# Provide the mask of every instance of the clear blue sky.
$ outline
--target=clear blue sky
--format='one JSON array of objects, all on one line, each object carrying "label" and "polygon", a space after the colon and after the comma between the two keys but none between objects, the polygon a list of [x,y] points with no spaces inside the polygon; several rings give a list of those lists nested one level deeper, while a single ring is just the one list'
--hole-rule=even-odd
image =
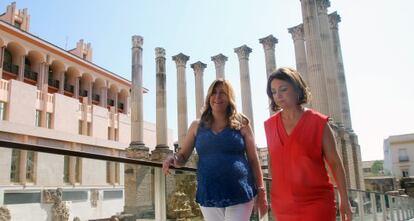
[{"label": "clear blue sky", "polygon": [[[221,53],[229,57],[226,67],[226,78],[231,80],[236,90],[239,109],[241,108],[239,71],[237,55],[233,52],[234,48],[246,44],[254,50],[250,55],[250,70],[253,95],[253,105],[257,144],[262,147],[266,144],[263,128],[263,121],[268,117],[267,100],[265,90],[266,80],[264,54],[262,46],[257,40],[272,33],[280,41],[276,46],[276,66],[295,66],[293,43],[286,29],[301,23],[300,0],[211,0],[207,1],[191,0],[172,0],[82,1],[78,0],[68,1],[43,0],[39,1],[22,0],[17,2],[17,8],[28,8],[31,19],[30,32],[60,47],[70,49],[75,47],[77,41],[82,38],[91,43],[93,48],[93,62],[128,79],[131,72],[131,35],[140,35],[144,37],[144,84],[151,92],[144,97],[144,117],[146,121],[155,122],[155,62],[154,47],[162,47],[166,49],[167,56],[168,126],[176,131],[176,69],[171,57],[181,52],[191,57],[187,67],[188,118],[190,123],[195,117],[194,76],[190,64],[200,60],[208,65],[204,76],[205,90],[215,77],[214,64],[210,61],[211,56]],[[363,160],[383,159],[383,140],[392,135],[407,133],[414,133],[414,85],[413,57],[414,49],[414,32],[412,28],[414,1],[404,0],[387,1],[383,0],[331,0],[330,12],[337,11],[343,19],[339,26],[346,77],[351,109],[353,128],[359,137]],[[0,8],[3,12],[11,0],[0,0]]]}]

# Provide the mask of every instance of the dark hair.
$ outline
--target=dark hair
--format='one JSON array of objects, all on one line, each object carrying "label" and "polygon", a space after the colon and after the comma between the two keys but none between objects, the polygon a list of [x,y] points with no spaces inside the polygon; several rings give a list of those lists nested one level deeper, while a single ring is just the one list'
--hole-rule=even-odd
[{"label": "dark hair", "polygon": [[298,99],[297,104],[299,105],[308,103],[310,99],[310,93],[309,89],[306,84],[301,75],[298,71],[292,68],[286,67],[281,67],[283,68],[279,68],[270,75],[267,82],[267,94],[269,98],[271,101],[269,105],[270,105],[270,109],[274,111],[277,111],[281,109],[275,102],[273,96],[271,88],[271,82],[276,79],[281,80],[287,82],[291,85],[292,85],[294,89],[297,93],[298,95]]},{"label": "dark hair", "polygon": [[224,90],[228,98],[229,102],[226,113],[226,118],[227,116],[229,126],[233,129],[239,130],[243,127],[249,124],[249,120],[246,116],[241,113],[237,112],[236,106],[235,93],[229,81],[221,79],[217,79],[209,87],[200,119],[200,125],[207,128],[210,128],[213,121],[212,109],[210,103],[210,98],[213,94],[215,88],[220,85],[223,85]]}]

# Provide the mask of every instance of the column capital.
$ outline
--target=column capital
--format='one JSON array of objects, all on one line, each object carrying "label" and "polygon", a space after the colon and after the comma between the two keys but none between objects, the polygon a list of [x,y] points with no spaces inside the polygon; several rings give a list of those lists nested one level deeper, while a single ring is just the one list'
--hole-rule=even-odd
[{"label": "column capital", "polygon": [[224,55],[221,53],[217,55],[211,57],[211,61],[213,61],[216,65],[219,64],[224,64],[228,59],[228,57]]},{"label": "column capital", "polygon": [[328,0],[316,0],[317,7],[318,9],[318,13],[327,13],[327,9],[332,5],[330,5],[330,1]]},{"label": "column capital", "polygon": [[180,53],[174,56],[172,56],[172,60],[175,61],[177,66],[185,66],[190,57],[182,53]]},{"label": "column capital", "polygon": [[341,18],[340,15],[338,15],[336,11],[334,12],[330,14],[329,13],[329,18],[330,28],[333,29],[337,30],[338,28],[338,23],[341,22]]},{"label": "column capital", "polygon": [[234,49],[234,52],[237,53],[239,60],[242,59],[248,59],[249,57],[249,55],[252,51],[252,49],[246,45],[243,45],[239,47]]},{"label": "column capital", "polygon": [[278,42],[278,39],[273,36],[274,35],[269,35],[269,36],[262,38],[259,39],[259,43],[263,44],[264,49],[266,50],[270,49],[274,49],[275,48],[275,44],[279,43]]},{"label": "column capital", "polygon": [[303,40],[304,38],[304,31],[303,24],[299,24],[299,25],[289,28],[288,27],[288,32],[292,35],[292,39],[295,40]]},{"label": "column capital", "polygon": [[165,49],[160,47],[156,47],[155,50],[156,59],[157,58],[165,58]]},{"label": "column capital", "polygon": [[198,73],[202,73],[207,66],[207,65],[203,63],[200,61],[197,62],[192,64],[191,63],[191,68],[194,70],[195,74]]},{"label": "column capital", "polygon": [[143,42],[143,37],[142,37],[138,35],[134,35],[133,37],[132,35],[132,47],[135,48],[142,48]]}]

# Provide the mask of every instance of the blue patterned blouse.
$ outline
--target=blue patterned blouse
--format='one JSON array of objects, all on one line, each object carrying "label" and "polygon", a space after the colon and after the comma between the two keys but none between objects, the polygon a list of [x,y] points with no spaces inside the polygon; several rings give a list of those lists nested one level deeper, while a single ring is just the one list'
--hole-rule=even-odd
[{"label": "blue patterned blouse", "polygon": [[197,179],[198,183],[196,196],[196,200],[201,206],[208,207],[225,207],[247,202],[253,199],[257,192],[254,182],[254,177],[246,156],[246,151],[244,139],[239,130],[232,129],[227,127],[220,132],[216,134],[209,129],[205,128],[200,125],[195,140],[195,146],[199,157]]}]

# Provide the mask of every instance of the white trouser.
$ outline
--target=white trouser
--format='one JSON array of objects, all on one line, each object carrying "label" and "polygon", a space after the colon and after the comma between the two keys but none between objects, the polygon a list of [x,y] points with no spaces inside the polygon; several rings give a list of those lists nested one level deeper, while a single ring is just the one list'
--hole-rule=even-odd
[{"label": "white trouser", "polygon": [[249,201],[249,202],[226,207],[222,208],[214,207],[206,207],[200,206],[205,221],[249,221],[254,204],[254,200]]}]

